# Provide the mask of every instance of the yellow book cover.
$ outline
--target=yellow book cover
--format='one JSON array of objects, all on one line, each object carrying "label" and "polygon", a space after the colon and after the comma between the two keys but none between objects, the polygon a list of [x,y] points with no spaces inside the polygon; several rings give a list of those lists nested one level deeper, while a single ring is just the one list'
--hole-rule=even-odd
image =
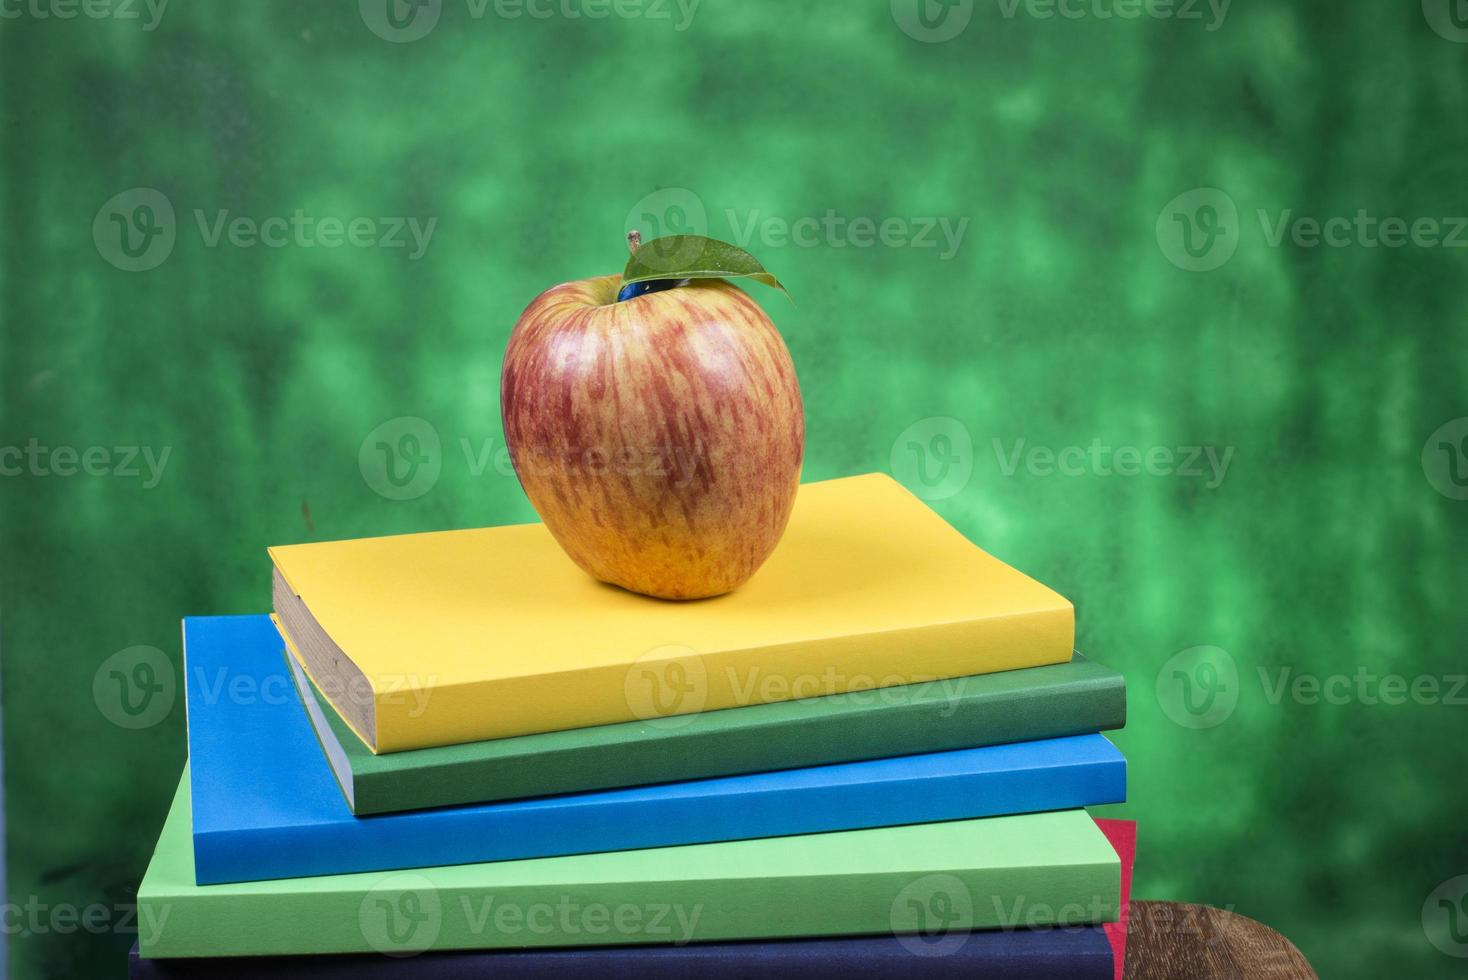
[{"label": "yellow book cover", "polygon": [[767,563],[740,589],[716,598],[681,603],[649,598],[597,582],[575,566],[541,524],[415,534],[269,548],[275,567],[275,611],[289,650],[371,750],[381,753],[636,720],[673,728],[688,713],[1063,662],[1073,655],[1074,617],[1070,601],[976,547],[912,494],[886,475],[869,475],[802,485],[786,533]]}]

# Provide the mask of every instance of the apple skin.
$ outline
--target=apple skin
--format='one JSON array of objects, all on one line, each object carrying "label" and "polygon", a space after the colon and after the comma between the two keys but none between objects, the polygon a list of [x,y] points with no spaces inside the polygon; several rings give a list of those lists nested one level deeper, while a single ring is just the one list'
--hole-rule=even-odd
[{"label": "apple skin", "polygon": [[620,277],[614,275],[556,285],[531,301],[511,333],[501,375],[501,412],[509,453],[524,491],[556,540],[577,565],[598,579],[639,593],[669,599],[695,599],[725,594],[748,580],[773,551],[788,522],[798,486],[804,447],[803,407],[792,358],[770,319],[747,293],[723,280],[701,280],[616,303]]}]

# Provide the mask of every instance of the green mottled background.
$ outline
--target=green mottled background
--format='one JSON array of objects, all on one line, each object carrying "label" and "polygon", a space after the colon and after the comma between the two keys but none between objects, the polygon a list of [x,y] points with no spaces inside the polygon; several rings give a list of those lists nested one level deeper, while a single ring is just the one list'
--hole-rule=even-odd
[{"label": "green mottled background", "polygon": [[[526,301],[552,282],[619,269],[626,221],[683,228],[705,211],[708,233],[729,239],[766,218],[966,219],[960,248],[853,244],[844,231],[795,245],[759,232],[746,244],[788,283],[798,306],[761,290],[797,361],[808,410],[807,479],[893,468],[971,538],[1077,600],[1081,647],[1129,676],[1132,801],[1114,812],[1141,820],[1137,895],[1230,906],[1282,929],[1327,976],[1453,976],[1447,921],[1423,913],[1430,892],[1468,869],[1462,800],[1468,706],[1272,699],[1277,674],[1464,674],[1467,513],[1434,430],[1468,414],[1468,249],[1271,244],[1257,215],[1445,217],[1468,214],[1468,45],[1445,0],[1358,3],[1237,1],[1224,16],[1106,18],[1112,0],[1071,1],[1072,19],[981,0],[957,36],[927,44],[909,3],[722,0],[611,19],[504,17],[469,0],[442,0],[442,17],[417,41],[382,40],[382,2],[171,2],[156,23],[144,5],[63,20],[64,0],[8,0],[0,24],[0,399],[0,446],[140,447],[171,454],[156,487],[130,476],[0,476],[0,581],[8,902],[48,906],[130,903],[186,754],[181,700],[155,726],[124,729],[92,680],[109,656],[135,645],[159,647],[177,670],[181,615],[262,611],[269,605],[266,544],[527,520],[533,511],[498,465],[497,371],[509,329]],[[195,216],[292,216],[437,219],[428,248],[208,245]],[[27,928],[6,913],[12,977],[116,974],[132,938],[112,911],[104,934]],[[1042,453],[1092,445],[1232,449],[1226,477],[1050,473]],[[158,190],[176,210],[174,249],[150,271],[117,269],[105,202],[134,187]],[[439,479],[414,500],[391,500],[362,445],[379,425],[392,440],[422,418],[440,438]],[[1180,269],[1178,217],[1223,225],[1204,272]],[[1179,701],[1179,669],[1217,696],[1206,718]],[[1194,646],[1227,669],[1212,686]]]}]

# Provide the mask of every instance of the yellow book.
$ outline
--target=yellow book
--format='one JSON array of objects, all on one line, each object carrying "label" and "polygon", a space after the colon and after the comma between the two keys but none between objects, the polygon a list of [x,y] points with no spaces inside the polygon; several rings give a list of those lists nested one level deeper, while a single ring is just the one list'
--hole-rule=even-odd
[{"label": "yellow book", "polygon": [[370,749],[380,753],[631,721],[674,729],[691,712],[870,689],[1068,661],[1073,651],[1074,614],[1067,599],[982,551],[891,478],[870,475],[802,485],[786,532],[774,553],[752,579],[728,596],[676,603],[642,596],[595,581],[574,565],[540,523],[273,547],[275,610],[289,650]]}]

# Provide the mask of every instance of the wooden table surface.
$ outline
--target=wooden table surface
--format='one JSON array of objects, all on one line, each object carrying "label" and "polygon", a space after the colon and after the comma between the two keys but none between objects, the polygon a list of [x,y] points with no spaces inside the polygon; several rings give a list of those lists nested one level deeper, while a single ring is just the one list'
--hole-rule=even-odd
[{"label": "wooden table surface", "polygon": [[1246,917],[1211,907],[1178,903],[1143,901],[1130,904],[1125,976],[1130,980],[1317,980],[1317,975],[1294,945],[1274,930]]}]

